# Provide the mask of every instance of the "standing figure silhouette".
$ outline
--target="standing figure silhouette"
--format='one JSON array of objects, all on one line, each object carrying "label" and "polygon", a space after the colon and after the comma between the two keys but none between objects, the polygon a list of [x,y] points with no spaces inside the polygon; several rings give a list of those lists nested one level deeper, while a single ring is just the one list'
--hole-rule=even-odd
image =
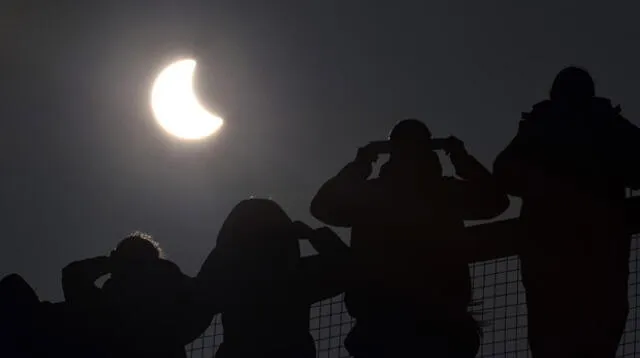
[{"label": "standing figure silhouette", "polygon": [[[415,356],[452,357],[475,357],[479,347],[478,325],[468,311],[471,303],[471,284],[466,252],[460,246],[464,241],[464,220],[494,218],[508,207],[508,198],[496,185],[491,174],[465,150],[464,144],[455,137],[435,141],[426,125],[414,118],[398,122],[391,133],[389,141],[373,142],[359,150],[356,158],[322,186],[311,203],[311,214],[326,224],[351,228],[351,248],[354,256],[352,279],[345,298],[348,311],[358,321],[345,342],[346,347],[355,358]],[[459,178],[444,177],[436,149],[443,149],[450,157]],[[381,153],[390,153],[389,161],[382,167],[378,178],[370,179],[373,164]]]},{"label": "standing figure silhouette", "polygon": [[495,160],[493,173],[509,194],[522,198],[521,218],[524,242],[520,254],[522,273],[527,298],[530,348],[535,358],[564,357],[614,357],[624,328],[628,310],[627,285],[629,269],[630,236],[625,228],[625,187],[640,187],[640,167],[637,163],[640,146],[640,130],[621,116],[619,107],[612,106],[610,100],[595,96],[595,84],[588,72],[576,67],[567,67],[560,72],[553,83],[549,99],[534,105],[532,112],[524,113],[517,135]]},{"label": "standing figure silhouette", "polygon": [[[211,293],[207,295],[217,307],[221,307],[224,340],[216,354],[216,358],[316,358],[315,342],[309,332],[309,310],[312,303],[337,295],[344,290],[340,277],[346,266],[350,250],[331,229],[325,228],[313,229],[300,222],[293,222],[275,201],[263,199],[249,199],[241,202],[233,209],[221,228],[216,246],[204,263],[198,275],[201,287],[210,287]],[[318,255],[300,258],[299,239],[309,239],[313,247],[318,251]]]}]

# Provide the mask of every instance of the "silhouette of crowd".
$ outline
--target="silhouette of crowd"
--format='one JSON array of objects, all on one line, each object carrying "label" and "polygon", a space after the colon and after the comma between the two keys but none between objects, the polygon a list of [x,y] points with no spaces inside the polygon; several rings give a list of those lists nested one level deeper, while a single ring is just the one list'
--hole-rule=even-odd
[{"label": "silhouette of crowd", "polygon": [[[469,263],[474,261],[474,232],[465,226],[465,220],[490,220],[504,213],[510,204],[508,195],[522,198],[523,203],[514,238],[521,263],[529,320],[529,346],[534,358],[614,358],[630,306],[627,299],[630,246],[626,190],[640,188],[640,129],[624,118],[610,100],[596,96],[594,82],[586,70],[568,66],[556,76],[548,97],[523,114],[517,134],[494,161],[493,174],[471,155],[458,137],[434,138],[426,124],[413,118],[399,121],[386,139],[361,146],[352,160],[323,184],[309,204],[311,214],[326,225],[351,229],[350,246],[328,227],[313,228],[292,218],[273,200],[250,198],[237,203],[222,225],[215,246],[194,278],[183,274],[178,266],[164,258],[158,244],[143,232],[124,237],[108,255],[75,261],[62,269],[63,302],[42,302],[27,282],[15,273],[0,280],[0,356],[5,357],[186,357],[184,347],[204,332],[216,314],[221,314],[225,337],[215,356],[222,358],[315,358],[315,343],[309,332],[309,310],[311,304],[344,293],[348,313],[357,320],[343,344],[354,358],[410,357],[476,357],[481,343],[482,326],[474,317]],[[438,152],[445,154],[456,172],[452,177],[445,176]],[[308,240],[318,254],[301,257],[299,240]],[[373,178],[373,167],[383,153],[390,157]],[[482,224],[490,235],[501,235],[500,226]]]}]

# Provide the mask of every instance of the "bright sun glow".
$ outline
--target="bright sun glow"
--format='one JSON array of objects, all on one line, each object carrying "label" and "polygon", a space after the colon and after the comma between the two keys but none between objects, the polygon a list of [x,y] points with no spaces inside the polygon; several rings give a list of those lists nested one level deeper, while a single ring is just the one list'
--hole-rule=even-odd
[{"label": "bright sun glow", "polygon": [[206,110],[199,102],[193,88],[193,75],[196,65],[196,60],[186,59],[172,63],[161,72],[154,82],[151,93],[151,106],[156,119],[161,126],[168,132],[182,139],[201,139],[209,136],[217,131],[223,124],[222,118]]}]

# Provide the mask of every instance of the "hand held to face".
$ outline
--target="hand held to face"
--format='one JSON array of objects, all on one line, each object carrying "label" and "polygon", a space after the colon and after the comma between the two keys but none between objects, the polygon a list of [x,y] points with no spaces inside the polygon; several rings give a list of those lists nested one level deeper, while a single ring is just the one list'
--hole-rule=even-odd
[{"label": "hand held to face", "polygon": [[387,154],[391,152],[391,145],[390,141],[373,141],[358,150],[357,160],[370,163],[373,163],[377,161],[380,154]]},{"label": "hand held to face", "polygon": [[457,156],[467,154],[467,152],[463,141],[454,136],[450,136],[442,139],[432,139],[434,150],[442,150],[448,155],[452,155]]}]

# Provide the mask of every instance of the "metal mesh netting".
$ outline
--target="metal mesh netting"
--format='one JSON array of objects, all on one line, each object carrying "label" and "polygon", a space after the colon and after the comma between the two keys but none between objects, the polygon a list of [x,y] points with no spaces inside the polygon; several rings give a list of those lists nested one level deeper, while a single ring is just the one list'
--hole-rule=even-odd
[{"label": "metal mesh netting", "polygon": [[[520,280],[519,261],[516,255],[495,260],[476,263],[470,266],[474,287],[474,298],[482,301],[482,307],[477,317],[488,324],[483,330],[484,335],[479,357],[501,357],[516,358],[529,356],[527,344],[527,313],[524,289]],[[310,330],[316,341],[318,358],[335,358],[350,357],[343,347],[343,342],[354,321],[347,313],[340,295],[328,300],[320,302],[312,306],[310,312]],[[630,309],[625,332],[621,340],[618,352],[618,357],[633,357],[640,353],[640,335],[638,329],[640,294],[638,278],[640,267],[638,256],[640,249],[640,242],[637,238],[632,241],[630,261],[629,294]],[[187,346],[188,357],[197,358],[203,357],[211,358],[222,340],[223,328],[217,315],[208,330],[199,338]]]}]

